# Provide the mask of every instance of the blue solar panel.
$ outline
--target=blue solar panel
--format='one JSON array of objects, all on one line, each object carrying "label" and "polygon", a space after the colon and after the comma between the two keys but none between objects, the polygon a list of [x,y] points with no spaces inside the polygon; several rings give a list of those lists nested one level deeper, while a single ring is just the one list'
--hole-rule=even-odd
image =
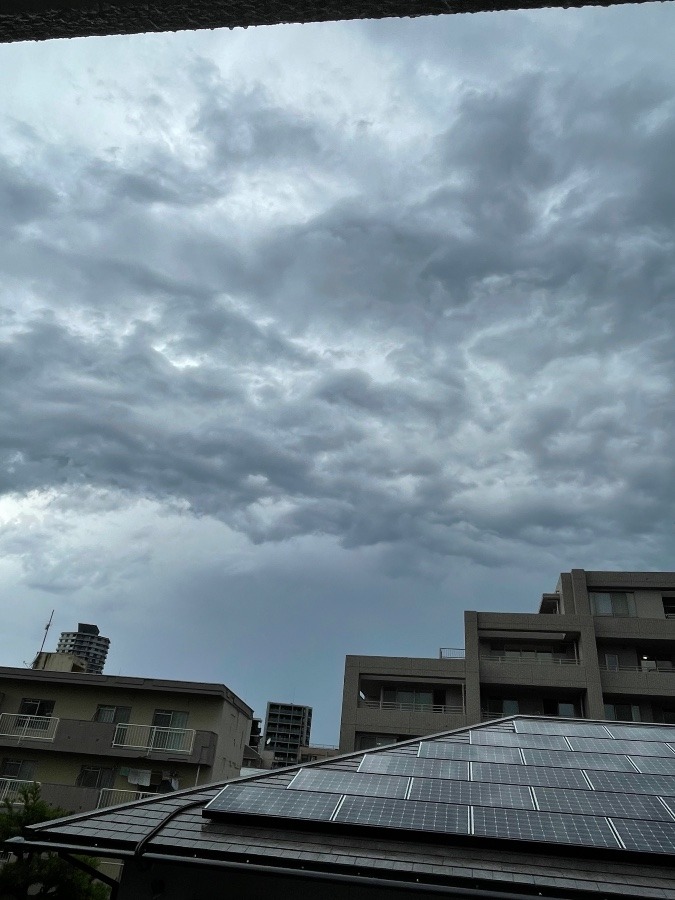
[{"label": "blue solar panel", "polygon": [[455,806],[443,803],[410,802],[403,800],[390,800],[375,798],[346,797],[334,817],[335,822],[350,823],[374,827],[402,829],[427,832],[437,832],[449,834],[467,834],[469,830],[469,809],[465,806]]},{"label": "blue solar panel", "polygon": [[380,754],[366,754],[359,767],[359,773],[382,773],[396,775],[413,775],[423,777],[468,780],[468,762],[442,759],[429,759],[414,757],[408,757],[391,754],[382,753]]},{"label": "blue solar panel", "polygon": [[672,855],[675,851],[675,822],[661,822],[637,820],[633,821],[614,819],[612,821],[625,847],[631,850],[661,853]]},{"label": "blue solar panel", "polygon": [[574,844],[578,845],[615,848],[620,847],[610,826],[604,818],[589,816],[560,814],[534,811],[509,809],[493,809],[481,807],[473,807],[473,833],[480,836],[506,838],[513,840]]},{"label": "blue solar panel", "polygon": [[609,733],[616,738],[625,738],[630,740],[645,741],[658,741],[675,742],[675,725],[671,726],[663,725],[616,725],[608,723],[606,727]]},{"label": "blue solar panel", "polygon": [[567,789],[588,789],[589,785],[580,770],[569,770],[561,768],[552,768],[521,765],[522,766],[485,763],[471,763],[471,780],[510,784],[517,784],[535,786],[539,785]]},{"label": "blue solar panel", "polygon": [[422,742],[420,746],[420,757],[427,758],[475,761],[509,763],[521,763],[521,758],[520,752],[517,748],[505,747],[482,746],[467,744],[440,743]]},{"label": "blue solar panel", "polygon": [[223,789],[205,808],[205,813],[232,813],[258,815],[306,820],[330,820],[340,798],[325,793],[291,792],[286,790],[266,789],[262,786],[244,785],[232,785]]},{"label": "blue solar panel", "polygon": [[657,797],[595,791],[568,790],[564,791],[540,787],[533,788],[538,808],[545,811],[606,816],[617,816],[622,818],[672,821],[672,818],[664,805]]},{"label": "blue solar panel", "polygon": [[558,767],[583,769],[587,768],[604,770],[634,772],[636,769],[627,756],[602,753],[572,752],[537,750],[526,749],[522,751],[525,764]]},{"label": "blue solar panel", "polygon": [[599,771],[590,771],[586,773],[594,789],[627,793],[675,797],[675,776],[648,775],[627,773],[614,773]]},{"label": "blue solar panel", "polygon": [[660,756],[675,760],[675,752],[664,742],[615,739],[599,739],[570,737],[569,742],[573,750],[603,753],[651,756]]},{"label": "blue solar panel", "polygon": [[555,735],[604,738],[610,735],[605,725],[590,723],[586,723],[564,719],[556,721],[533,719],[516,719],[514,723],[516,732],[521,733],[550,734]]},{"label": "blue solar panel", "polygon": [[491,783],[450,781],[424,778],[413,778],[409,796],[409,800],[417,800],[472,805],[525,808],[534,809],[535,807],[530,789],[525,786],[495,784]]},{"label": "blue solar panel", "polygon": [[300,770],[288,786],[288,790],[296,790],[374,796],[382,797],[401,798],[405,797],[409,782],[409,778],[390,775],[365,774],[321,769],[315,767]]},{"label": "blue solar panel", "polygon": [[652,774],[675,775],[675,756],[672,760],[667,758],[636,756],[629,757],[642,774]]},{"label": "blue solar panel", "polygon": [[471,743],[475,745],[488,745],[504,747],[569,750],[569,745],[563,736],[553,735],[543,735],[526,733],[520,734],[513,734],[491,731],[477,731],[471,733]]}]

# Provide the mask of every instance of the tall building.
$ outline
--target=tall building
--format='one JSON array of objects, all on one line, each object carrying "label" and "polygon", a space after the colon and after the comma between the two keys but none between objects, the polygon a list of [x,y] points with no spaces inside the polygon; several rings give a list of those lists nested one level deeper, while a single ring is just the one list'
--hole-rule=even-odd
[{"label": "tall building", "polygon": [[65,653],[74,655],[86,661],[86,672],[93,674],[102,674],[111,640],[100,635],[99,627],[91,624],[79,623],[77,632],[62,632],[57,645],[57,653]]},{"label": "tall building", "polygon": [[[238,777],[251,724],[252,710],[224,684],[219,684],[84,674],[73,669],[55,670],[49,664],[44,669],[0,668],[0,799],[17,799],[22,785],[39,781],[43,798],[49,803],[78,812],[223,779]],[[58,661],[66,655],[48,654]]]},{"label": "tall building", "polygon": [[274,751],[274,767],[292,765],[298,761],[300,748],[309,745],[311,728],[312,708],[308,706],[273,702],[268,702],[267,707],[263,745],[264,751]]},{"label": "tall building", "polygon": [[465,648],[442,648],[436,659],[352,656],[346,658],[340,741],[341,752],[363,749],[509,715],[520,714],[668,723],[675,723],[675,572],[640,573],[573,570],[561,574],[555,591],[543,595],[537,614],[465,612]]}]

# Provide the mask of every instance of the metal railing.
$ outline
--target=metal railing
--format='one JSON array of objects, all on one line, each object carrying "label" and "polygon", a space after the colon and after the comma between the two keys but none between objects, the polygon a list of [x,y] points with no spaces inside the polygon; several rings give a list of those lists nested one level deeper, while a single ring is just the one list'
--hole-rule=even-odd
[{"label": "metal railing", "polygon": [[12,803],[22,803],[21,790],[32,786],[36,782],[29,780],[25,780],[6,778],[0,778],[0,801],[8,801]]},{"label": "metal railing", "polygon": [[413,712],[450,714],[464,714],[465,711],[463,705],[442,705],[411,702],[401,702],[359,699],[358,706],[374,709]]},{"label": "metal railing", "polygon": [[97,806],[99,808],[114,806],[156,795],[150,792],[135,791],[122,789],[105,788],[100,790]]},{"label": "metal railing", "polygon": [[15,738],[19,741],[26,739],[50,742],[54,741],[60,718],[20,714],[1,713],[0,718],[0,737],[10,737]]},{"label": "metal railing", "polygon": [[561,665],[580,665],[580,660],[575,658],[567,657],[547,657],[540,654],[531,656],[522,655],[518,656],[511,656],[482,654],[480,660],[492,661],[502,663],[525,663]]},{"label": "metal railing", "polygon": [[113,738],[112,746],[151,751],[160,751],[190,754],[192,750],[196,733],[195,729],[183,729],[131,724],[117,724]]},{"label": "metal railing", "polygon": [[601,671],[616,672],[623,672],[642,673],[646,674],[653,673],[662,674],[664,673],[675,674],[675,666],[672,665],[668,666],[663,665],[659,666],[658,663],[652,666],[614,665],[601,664],[599,667]]},{"label": "metal railing", "polygon": [[465,659],[465,648],[439,648],[439,659]]}]

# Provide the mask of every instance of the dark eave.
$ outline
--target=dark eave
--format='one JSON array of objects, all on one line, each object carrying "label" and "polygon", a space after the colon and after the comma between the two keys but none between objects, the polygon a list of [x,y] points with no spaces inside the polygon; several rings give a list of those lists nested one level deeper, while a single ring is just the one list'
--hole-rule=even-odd
[{"label": "dark eave", "polygon": [[373,0],[358,2],[351,0],[282,0],[227,0],[223,3],[206,0],[119,0],[115,4],[93,0],[0,0],[0,42],[24,41],[85,36],[242,27],[288,23],[303,23],[355,19],[371,19],[389,17],[414,17],[443,14],[551,7],[581,7],[587,5],[614,5],[606,0]]}]

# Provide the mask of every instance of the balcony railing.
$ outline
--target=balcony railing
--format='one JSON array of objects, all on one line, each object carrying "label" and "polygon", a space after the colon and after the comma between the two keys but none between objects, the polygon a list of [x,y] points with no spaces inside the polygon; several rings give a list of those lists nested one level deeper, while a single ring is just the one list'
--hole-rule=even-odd
[{"label": "balcony railing", "polygon": [[196,733],[194,729],[182,729],[132,724],[117,724],[111,746],[139,750],[156,751],[191,754]]},{"label": "balcony railing", "polygon": [[374,709],[398,711],[411,712],[451,714],[459,714],[463,715],[465,711],[463,705],[443,705],[408,702],[383,701],[377,700],[359,699],[358,706]]},{"label": "balcony railing", "polygon": [[439,659],[465,659],[465,648],[439,648]]},{"label": "balcony railing", "polygon": [[28,780],[23,780],[7,778],[0,778],[0,801],[8,801],[12,803],[22,803],[21,790],[32,786],[35,782]]},{"label": "balcony railing", "polygon": [[656,663],[649,666],[641,666],[611,665],[603,664],[599,666],[601,671],[612,672],[627,672],[647,674],[653,674],[651,673],[661,674],[665,673],[670,674],[675,674],[675,668],[672,664],[668,666]]},{"label": "balcony railing", "polygon": [[14,738],[19,742],[25,739],[50,742],[54,741],[59,721],[56,717],[37,716],[33,715],[1,713],[0,718],[0,737],[9,737]]},{"label": "balcony railing", "polygon": [[540,654],[529,656],[523,655],[513,656],[482,654],[480,660],[503,663],[520,663],[554,665],[580,665],[580,660],[575,658],[561,657],[547,657]]},{"label": "balcony railing", "polygon": [[97,806],[99,808],[114,806],[156,795],[149,792],[136,791],[120,789],[105,788],[100,790]]}]

